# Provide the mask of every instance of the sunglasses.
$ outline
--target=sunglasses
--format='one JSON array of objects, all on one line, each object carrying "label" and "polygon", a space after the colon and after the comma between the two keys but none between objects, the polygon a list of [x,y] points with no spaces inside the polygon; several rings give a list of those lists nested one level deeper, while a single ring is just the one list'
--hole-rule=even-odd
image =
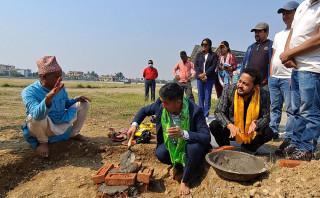
[{"label": "sunglasses", "polygon": [[205,47],[209,45],[207,44],[202,43],[201,46],[205,46]]}]

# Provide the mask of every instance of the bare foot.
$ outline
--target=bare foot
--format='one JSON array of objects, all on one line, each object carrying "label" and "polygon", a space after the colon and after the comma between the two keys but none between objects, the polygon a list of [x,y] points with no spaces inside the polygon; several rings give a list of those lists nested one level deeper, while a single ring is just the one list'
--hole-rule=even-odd
[{"label": "bare foot", "polygon": [[182,170],[178,168],[174,168],[173,171],[173,180],[175,180],[179,182],[181,182],[183,175],[183,168]]},{"label": "bare foot", "polygon": [[71,140],[74,140],[85,141],[89,140],[89,138],[84,136],[80,134],[75,135],[77,136],[70,137]]},{"label": "bare foot", "polygon": [[40,155],[42,157],[48,157],[49,155],[49,151],[48,144],[47,142],[45,143],[39,143],[39,145],[38,145],[36,150],[39,156]]},{"label": "bare foot", "polygon": [[179,195],[181,196],[182,195],[186,195],[190,194],[190,189],[188,183],[181,182],[179,189]]}]

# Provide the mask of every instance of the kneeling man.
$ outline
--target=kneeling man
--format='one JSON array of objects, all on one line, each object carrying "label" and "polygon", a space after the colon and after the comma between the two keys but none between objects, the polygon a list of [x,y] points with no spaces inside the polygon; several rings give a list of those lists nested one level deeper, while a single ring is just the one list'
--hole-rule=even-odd
[{"label": "kneeling man", "polygon": [[203,113],[200,107],[196,105],[193,101],[183,96],[183,89],[176,83],[169,83],[160,88],[159,92],[160,98],[154,103],[141,109],[136,115],[128,132],[128,138],[133,138],[139,124],[143,121],[146,116],[156,115],[157,144],[157,148],[155,152],[156,157],[163,163],[168,164],[172,164],[174,168],[174,174],[178,173],[177,169],[181,168],[182,179],[179,190],[179,195],[185,195],[190,193],[189,184],[191,178],[200,162],[211,146],[210,145],[210,133]]},{"label": "kneeling man", "polygon": [[269,128],[270,116],[270,104],[269,93],[263,89],[259,89],[260,79],[260,72],[255,68],[249,68],[243,69],[243,73],[236,84],[229,85],[224,88],[215,111],[215,120],[210,123],[210,130],[219,146],[230,145],[230,138],[235,139],[237,143],[242,143],[241,147],[245,151],[255,155],[257,149],[265,143],[271,140],[273,136],[273,131]]},{"label": "kneeling man", "polygon": [[55,142],[71,138],[77,140],[86,140],[87,138],[79,134],[79,132],[83,125],[88,111],[90,99],[84,96],[77,96],[71,99],[69,99],[63,83],[61,83],[62,70],[56,60],[55,56],[44,56],[44,57],[36,61],[37,63],[40,80],[30,85],[22,91],[22,98],[27,110],[26,116],[26,122],[22,129],[23,129],[24,137],[32,146],[37,147],[37,153],[43,157],[48,157],[49,153],[48,142]]}]

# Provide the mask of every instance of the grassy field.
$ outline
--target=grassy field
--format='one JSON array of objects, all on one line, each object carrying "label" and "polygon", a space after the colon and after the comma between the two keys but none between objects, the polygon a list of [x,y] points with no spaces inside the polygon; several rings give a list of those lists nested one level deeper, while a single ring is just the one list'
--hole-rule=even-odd
[{"label": "grassy field", "polygon": [[[151,104],[144,101],[144,85],[126,84],[113,84],[98,82],[85,82],[67,81],[63,81],[64,83],[70,98],[71,98],[77,95],[85,95],[91,98],[93,102],[92,102],[89,116],[107,116],[116,119],[121,119],[131,117],[142,107]],[[0,102],[0,108],[6,111],[17,110],[16,114],[13,119],[25,117],[25,110],[22,103],[21,96],[21,91],[30,84],[36,81],[36,79],[8,79],[0,78],[0,93],[1,97]],[[212,99],[212,103],[211,116],[217,103],[217,99]],[[156,94],[156,99],[158,96],[158,91],[160,87],[158,84]],[[197,93],[194,92],[195,100],[198,101]],[[0,118],[8,116],[0,114]],[[15,107],[22,107],[18,109]]]}]

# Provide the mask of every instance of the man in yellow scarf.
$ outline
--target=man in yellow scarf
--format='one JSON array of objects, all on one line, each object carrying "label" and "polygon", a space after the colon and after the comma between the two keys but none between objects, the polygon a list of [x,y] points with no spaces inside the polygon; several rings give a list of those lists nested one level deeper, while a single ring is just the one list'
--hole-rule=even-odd
[{"label": "man in yellow scarf", "polygon": [[210,123],[210,130],[216,141],[219,146],[230,145],[230,139],[235,139],[237,143],[242,143],[241,147],[244,151],[255,154],[257,149],[265,143],[271,140],[273,136],[273,131],[269,128],[270,116],[270,102],[269,93],[263,89],[259,89],[260,79],[261,74],[257,68],[246,68],[236,84],[229,85],[224,88],[222,95],[219,100],[215,113],[215,120]]}]

